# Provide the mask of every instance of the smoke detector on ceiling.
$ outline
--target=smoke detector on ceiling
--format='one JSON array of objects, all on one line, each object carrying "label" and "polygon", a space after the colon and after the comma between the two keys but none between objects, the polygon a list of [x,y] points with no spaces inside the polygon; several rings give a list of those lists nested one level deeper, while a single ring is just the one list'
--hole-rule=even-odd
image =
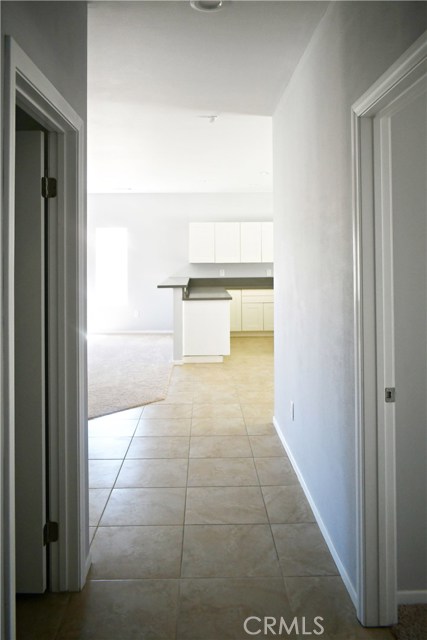
[{"label": "smoke detector on ceiling", "polygon": [[218,11],[222,8],[223,4],[223,0],[190,0],[190,4],[193,9],[204,12],[213,12]]}]

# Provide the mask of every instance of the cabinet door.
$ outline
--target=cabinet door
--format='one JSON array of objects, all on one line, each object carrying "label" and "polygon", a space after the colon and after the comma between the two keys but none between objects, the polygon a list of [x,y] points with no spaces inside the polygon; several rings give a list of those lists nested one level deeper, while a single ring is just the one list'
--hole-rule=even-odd
[{"label": "cabinet door", "polygon": [[273,222],[262,222],[262,231],[261,235],[262,239],[262,262],[274,262],[274,252],[273,229]]},{"label": "cabinet door", "polygon": [[214,223],[189,223],[189,263],[215,263],[215,227]]},{"label": "cabinet door", "polygon": [[220,263],[236,263],[240,262],[240,223],[236,222],[227,222],[223,223],[215,223],[215,262]]},{"label": "cabinet door", "polygon": [[263,303],[263,325],[264,331],[274,331],[274,303]]},{"label": "cabinet door", "polygon": [[263,303],[246,303],[242,305],[242,331],[262,331],[264,323],[263,312]]},{"label": "cabinet door", "polygon": [[232,296],[230,308],[230,330],[236,332],[242,331],[242,321],[241,290],[231,290],[227,292]]},{"label": "cabinet door", "polygon": [[248,263],[261,263],[262,230],[262,223],[258,222],[245,222],[241,224],[241,262]]}]

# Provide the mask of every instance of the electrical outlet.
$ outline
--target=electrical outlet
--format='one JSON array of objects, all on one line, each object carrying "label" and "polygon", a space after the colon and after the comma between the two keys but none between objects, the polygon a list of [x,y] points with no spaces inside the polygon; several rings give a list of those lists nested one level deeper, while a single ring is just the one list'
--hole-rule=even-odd
[{"label": "electrical outlet", "polygon": [[133,315],[134,318],[139,318],[140,314],[138,310],[134,310]]},{"label": "electrical outlet", "polygon": [[224,269],[220,269],[219,272],[220,277],[224,277],[225,275],[225,271]]},{"label": "electrical outlet", "polygon": [[270,277],[272,276],[272,271],[271,269],[267,269],[267,276]]},{"label": "electrical outlet", "polygon": [[292,421],[295,421],[295,408],[294,401],[291,401],[290,404],[290,416]]}]

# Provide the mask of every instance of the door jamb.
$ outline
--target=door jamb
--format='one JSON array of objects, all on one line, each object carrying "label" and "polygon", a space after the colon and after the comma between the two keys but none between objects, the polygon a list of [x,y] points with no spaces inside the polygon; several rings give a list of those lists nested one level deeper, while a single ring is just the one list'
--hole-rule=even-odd
[{"label": "door jamb", "polygon": [[355,397],[356,431],[357,509],[357,569],[358,619],[366,626],[390,625],[397,621],[395,531],[395,469],[390,460],[394,447],[391,441],[393,434],[386,431],[378,418],[378,377],[376,357],[377,339],[375,272],[375,234],[373,132],[373,117],[388,106],[427,71],[427,31],[378,79],[352,107],[353,213],[354,330],[355,338]]},{"label": "door jamb", "polygon": [[57,175],[59,190],[56,222],[50,248],[56,254],[57,278],[49,304],[56,312],[57,323],[50,335],[56,369],[53,392],[55,417],[53,422],[49,465],[53,473],[51,501],[60,523],[58,544],[52,545],[51,578],[53,591],[77,591],[83,587],[90,564],[88,533],[87,431],[86,334],[86,269],[85,246],[86,215],[85,200],[85,150],[83,121],[51,83],[11,37],[6,36],[4,102],[3,266],[4,282],[3,305],[3,343],[4,347],[3,388],[4,459],[3,484],[4,552],[3,595],[5,602],[5,631],[8,638],[14,637],[15,618],[14,537],[15,520],[14,507],[14,207],[15,161],[15,105],[19,104],[49,130],[57,133]]}]

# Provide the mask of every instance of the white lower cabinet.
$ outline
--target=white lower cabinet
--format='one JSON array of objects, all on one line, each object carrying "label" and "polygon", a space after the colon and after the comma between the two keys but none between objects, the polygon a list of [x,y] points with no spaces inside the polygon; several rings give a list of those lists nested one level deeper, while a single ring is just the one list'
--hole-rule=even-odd
[{"label": "white lower cabinet", "polygon": [[264,331],[274,331],[274,303],[263,303],[263,319]]},{"label": "white lower cabinet", "polygon": [[241,300],[242,294],[241,290],[229,290],[228,292],[232,298],[230,305],[230,331],[237,332],[242,330],[242,307]]},{"label": "white lower cabinet", "polygon": [[264,331],[263,316],[263,303],[242,303],[242,331]]},{"label": "white lower cabinet", "polygon": [[246,331],[250,332],[261,331],[273,331],[274,327],[274,295],[273,290],[228,290],[233,299],[231,304],[230,319],[230,325],[231,331]]}]

